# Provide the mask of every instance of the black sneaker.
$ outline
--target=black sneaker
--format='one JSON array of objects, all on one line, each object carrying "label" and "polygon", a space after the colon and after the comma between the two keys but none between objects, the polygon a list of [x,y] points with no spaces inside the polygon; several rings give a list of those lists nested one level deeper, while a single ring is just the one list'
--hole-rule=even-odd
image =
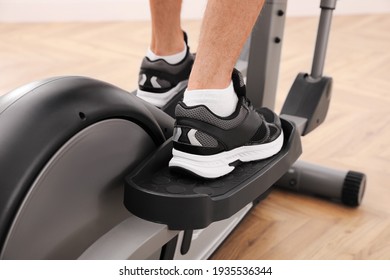
[{"label": "black sneaker", "polygon": [[146,101],[160,108],[166,104],[177,94],[186,88],[194,60],[194,55],[190,53],[187,36],[184,31],[184,39],[187,46],[187,51],[183,60],[176,64],[170,64],[164,60],[160,59],[153,61],[146,57],[143,59],[139,75],[139,87],[137,91],[137,96]]},{"label": "black sneaker", "polygon": [[203,105],[188,107],[183,102],[179,102],[175,111],[176,119],[173,137],[173,157],[169,163],[170,167],[179,168],[205,178],[216,178],[227,174],[233,171],[238,162],[246,162],[260,160],[273,156],[281,150],[283,143],[283,133],[280,120],[276,114],[267,108],[254,109],[245,95],[245,86],[240,73],[234,69],[232,76],[234,88],[239,100],[235,112],[227,117],[220,117],[216,115]]}]

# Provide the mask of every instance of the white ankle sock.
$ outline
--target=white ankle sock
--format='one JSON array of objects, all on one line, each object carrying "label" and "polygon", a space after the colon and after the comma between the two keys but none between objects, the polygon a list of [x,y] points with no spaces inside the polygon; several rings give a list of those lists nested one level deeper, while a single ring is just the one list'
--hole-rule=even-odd
[{"label": "white ankle sock", "polygon": [[185,42],[183,40],[184,47],[183,51],[180,52],[172,55],[162,56],[156,55],[149,47],[146,56],[152,61],[154,61],[160,59],[164,59],[167,63],[171,64],[175,64],[180,62],[184,59],[187,52],[187,46]]},{"label": "white ankle sock", "polygon": [[223,89],[213,89],[191,90],[186,90],[184,93],[184,97],[183,102],[188,106],[204,105],[207,107],[215,114],[222,117],[226,117],[232,114],[235,110],[238,102],[238,98],[234,90],[233,84],[232,82],[227,88]]}]

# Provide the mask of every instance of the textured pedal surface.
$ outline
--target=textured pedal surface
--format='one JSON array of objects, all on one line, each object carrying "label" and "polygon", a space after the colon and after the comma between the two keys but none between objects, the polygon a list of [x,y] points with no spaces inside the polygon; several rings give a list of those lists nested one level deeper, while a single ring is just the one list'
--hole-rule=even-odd
[{"label": "textured pedal surface", "polygon": [[298,158],[301,153],[300,137],[292,124],[282,119],[285,138],[282,150],[276,155],[267,159],[238,165],[232,173],[217,179],[204,179],[179,172],[168,168],[168,163],[172,156],[172,142],[169,140],[165,143],[133,173],[126,178],[124,203],[127,209],[134,214],[144,219],[155,222],[167,224],[170,229],[197,229],[207,227],[210,223],[230,217],[250,202],[254,201],[268,190],[290,167]]}]

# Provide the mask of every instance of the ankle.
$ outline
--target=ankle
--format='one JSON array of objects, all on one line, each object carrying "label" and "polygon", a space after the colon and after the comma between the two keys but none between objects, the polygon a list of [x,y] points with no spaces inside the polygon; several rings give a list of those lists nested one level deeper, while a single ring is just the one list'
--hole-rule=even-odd
[{"label": "ankle", "polygon": [[183,51],[184,48],[185,50],[186,45],[183,39],[183,32],[181,31],[177,34],[171,34],[162,38],[155,36],[152,37],[152,41],[150,46],[150,50],[155,54],[159,56],[164,56],[173,55]]},{"label": "ankle", "polygon": [[198,66],[195,61],[189,80],[187,89],[190,90],[214,89],[226,89],[231,83],[231,70],[226,71],[217,67],[208,67],[208,65],[204,65]]}]

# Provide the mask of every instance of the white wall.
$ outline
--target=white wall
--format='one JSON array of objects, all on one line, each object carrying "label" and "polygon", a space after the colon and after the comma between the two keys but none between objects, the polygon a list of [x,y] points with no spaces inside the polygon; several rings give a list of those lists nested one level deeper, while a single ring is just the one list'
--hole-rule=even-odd
[{"label": "white wall", "polygon": [[[60,21],[104,21],[127,20],[145,20],[149,19],[148,0],[0,0],[0,22],[19,22]],[[340,0],[337,4],[336,14],[342,14],[383,13],[390,13],[390,0]],[[319,10],[318,7],[321,0],[289,0],[287,14],[291,16],[296,16],[317,15]],[[183,15],[183,19],[197,19],[201,18],[207,0],[184,0]]]}]

